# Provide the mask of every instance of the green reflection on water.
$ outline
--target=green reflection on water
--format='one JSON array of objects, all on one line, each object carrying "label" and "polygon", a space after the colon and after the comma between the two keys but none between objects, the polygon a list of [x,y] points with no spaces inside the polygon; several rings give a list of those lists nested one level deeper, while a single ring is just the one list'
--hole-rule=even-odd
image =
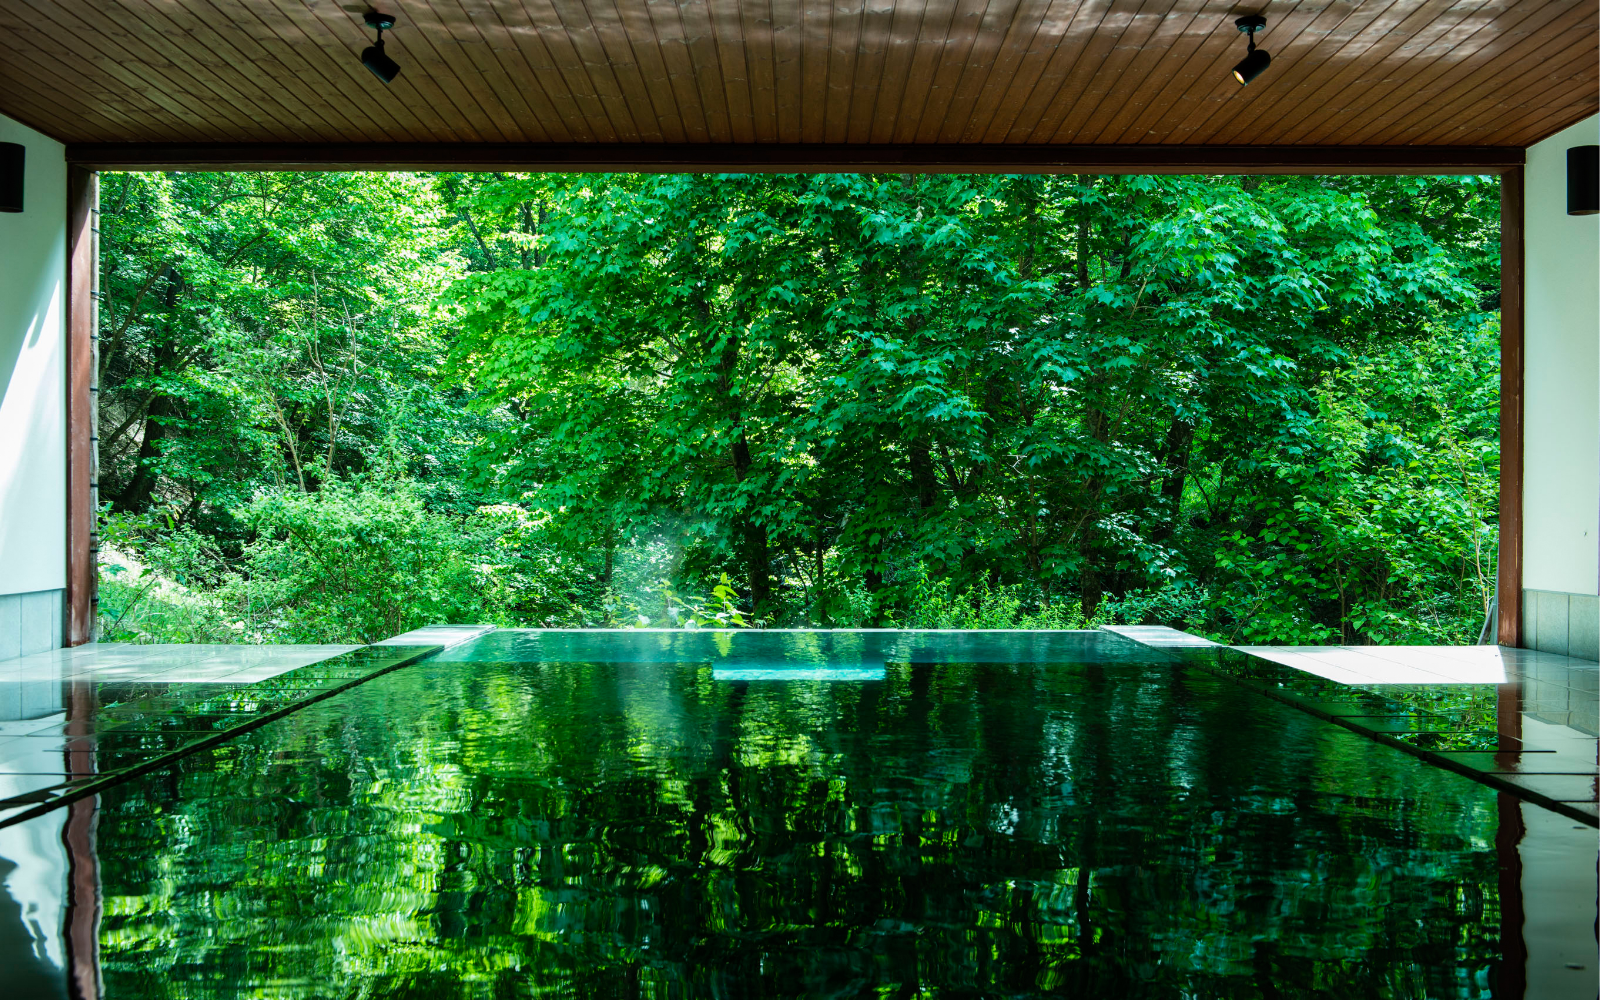
[{"label": "green reflection on water", "polygon": [[99,832],[105,912],[102,952],[108,996],[239,997],[718,996],[1473,997],[1486,996],[1498,948],[1493,792],[1187,666],[1149,663],[887,664],[882,681],[722,682],[710,664],[433,662],[405,669],[261,729],[173,775],[123,786],[104,797]]}]

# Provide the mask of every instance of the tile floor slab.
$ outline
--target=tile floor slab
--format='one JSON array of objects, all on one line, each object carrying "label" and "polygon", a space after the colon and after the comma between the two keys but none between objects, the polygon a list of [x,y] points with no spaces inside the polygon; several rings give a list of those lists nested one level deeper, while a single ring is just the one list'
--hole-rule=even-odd
[{"label": "tile floor slab", "polygon": [[1547,668],[1564,668],[1574,670],[1600,670],[1600,663],[1545,650],[1507,647],[1497,647],[1508,668],[1523,670]]},{"label": "tile floor slab", "polygon": [[0,772],[29,772],[52,769],[59,763],[63,762],[63,755],[68,748],[68,741],[60,738],[26,738],[22,740],[14,740],[0,745]]},{"label": "tile floor slab", "polygon": [[1593,698],[1600,693],[1600,671],[1578,670],[1572,670],[1562,683],[1570,691]]},{"label": "tile floor slab", "polygon": [[90,779],[86,778],[70,778],[58,773],[46,774],[10,774],[0,775],[0,809],[21,805],[36,804],[70,789]]},{"label": "tile floor slab", "polygon": [[[1488,646],[1452,647],[1242,647],[1225,647],[1202,656],[1190,649],[1175,652],[1180,659],[1379,739],[1405,743],[1426,760],[1475,771],[1504,786],[1505,776],[1544,773],[1553,778],[1545,784],[1558,791],[1592,787],[1600,744],[1600,663],[1549,651]],[[1510,690],[1521,698],[1514,720],[1506,718],[1503,697]],[[1520,726],[1521,740],[1500,735],[1499,729]],[[1582,815],[1596,816],[1593,805],[1583,805]],[[1123,636],[1139,642],[1137,630]],[[1536,795],[1533,783],[1519,786]]]},{"label": "tile floor slab", "polygon": [[63,783],[105,775],[108,769],[80,763],[66,766],[56,770],[32,771],[14,771],[0,770],[0,779],[13,777],[30,778],[45,776],[53,776]]},{"label": "tile floor slab", "polygon": [[145,645],[96,643],[17,658],[0,664],[0,680],[11,678],[26,679],[52,673],[66,679],[91,677],[124,678],[163,678],[170,681],[205,680],[246,670],[283,672],[364,648],[346,644],[313,645],[231,646],[212,644],[155,644]]},{"label": "tile floor slab", "polygon": [[1503,780],[1559,801],[1596,801],[1596,777],[1593,773],[1586,775],[1556,774],[1522,774],[1502,775]]},{"label": "tile floor slab", "polygon": [[1238,651],[1310,674],[1338,682],[1351,682],[1369,679],[1369,675],[1358,671],[1354,671],[1343,665],[1333,663],[1312,655],[1303,649],[1280,647],[1231,647]]},{"label": "tile floor slab", "polygon": [[1552,710],[1569,710],[1574,698],[1582,693],[1564,684],[1531,677],[1520,680],[1520,692],[1523,705],[1531,709],[1535,707],[1546,707]]},{"label": "tile floor slab", "polygon": [[1578,720],[1579,713],[1560,711],[1546,711],[1542,710],[1526,712],[1526,716],[1537,721],[1572,729],[1574,723]]},{"label": "tile floor slab", "polygon": [[113,757],[120,759],[131,758],[145,759],[174,751],[214,734],[204,733],[161,732],[157,733],[126,733],[115,739],[110,733],[91,741],[62,742],[49,754],[7,758],[1,767],[22,771],[25,765],[36,762],[43,763],[58,762],[63,769],[76,771],[85,770],[106,771],[111,769],[105,762]]},{"label": "tile floor slab", "polygon": [[1582,801],[1577,802],[1563,803],[1569,807],[1573,808],[1591,817],[1600,818],[1600,806],[1594,802]]},{"label": "tile floor slab", "polygon": [[15,806],[17,807],[0,808],[0,826],[5,826],[9,821],[13,821],[28,812],[34,807],[30,806]]},{"label": "tile floor slab", "polygon": [[1214,641],[1163,626],[1101,626],[1101,630],[1121,636],[1151,647],[1162,648],[1206,648],[1218,646]]},{"label": "tile floor slab", "polygon": [[1553,749],[1565,749],[1576,746],[1586,746],[1592,749],[1596,746],[1596,739],[1565,725],[1553,724],[1534,719],[1523,713],[1521,723],[1521,738],[1530,746],[1547,746]]},{"label": "tile floor slab", "polygon": [[[220,741],[267,722],[303,704],[439,652],[440,646],[395,646],[350,648],[329,659],[329,647],[255,650],[237,658],[222,657],[215,649],[183,649],[164,659],[138,657],[126,649],[96,650],[79,662],[67,691],[104,689],[138,698],[96,710],[92,717],[68,720],[65,714],[18,722],[27,735],[0,734],[0,779],[32,785],[70,780],[93,773],[96,781],[115,783],[155,766],[182,769],[202,748],[212,748],[208,761],[240,751]],[[47,798],[19,810],[0,807],[0,827],[66,802],[63,798],[48,799],[48,789],[32,789],[25,794]],[[66,662],[59,656],[41,664],[41,669]],[[154,657],[163,653],[159,647],[145,647]]]},{"label": "tile floor slab", "polygon": [[1372,656],[1362,647],[1318,646],[1289,646],[1285,647],[1234,647],[1250,654],[1263,657],[1341,682],[1376,684],[1448,683],[1453,679],[1449,664],[1439,662],[1437,657],[1401,658]]},{"label": "tile floor slab", "polygon": [[1533,751],[1506,753],[1487,751],[1483,752],[1439,752],[1438,756],[1459,765],[1490,774],[1514,774],[1523,773],[1592,775],[1595,769],[1582,760],[1546,751]]},{"label": "tile floor slab", "polygon": [[427,626],[375,643],[376,646],[394,646],[437,645],[445,649],[462,644],[495,629],[494,625],[439,625]]},{"label": "tile floor slab", "polygon": [[1341,648],[1387,664],[1413,668],[1437,675],[1449,683],[1504,683],[1508,680],[1506,664],[1497,647],[1489,646],[1473,647],[1363,646]]}]

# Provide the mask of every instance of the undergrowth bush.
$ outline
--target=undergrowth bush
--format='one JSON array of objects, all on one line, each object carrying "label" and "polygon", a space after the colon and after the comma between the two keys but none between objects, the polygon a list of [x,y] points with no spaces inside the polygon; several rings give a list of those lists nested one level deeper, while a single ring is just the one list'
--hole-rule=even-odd
[{"label": "undergrowth bush", "polygon": [[313,494],[286,490],[261,493],[237,513],[253,534],[239,558],[231,560],[191,528],[109,517],[107,555],[102,561],[101,614],[103,638],[116,641],[208,642],[373,642],[434,621],[478,621],[485,613],[484,570],[471,562],[460,522],[427,510],[415,489],[406,483],[367,484],[332,481]]}]

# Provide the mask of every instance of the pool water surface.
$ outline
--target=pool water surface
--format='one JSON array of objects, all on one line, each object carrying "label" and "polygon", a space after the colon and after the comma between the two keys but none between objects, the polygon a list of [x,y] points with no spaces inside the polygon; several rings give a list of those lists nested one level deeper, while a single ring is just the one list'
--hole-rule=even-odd
[{"label": "pool water surface", "polygon": [[384,676],[100,797],[96,835],[102,907],[99,961],[108,997],[778,997],[1466,998],[1491,996],[1500,954],[1495,792],[1160,654],[1107,634],[570,634],[499,632]]}]

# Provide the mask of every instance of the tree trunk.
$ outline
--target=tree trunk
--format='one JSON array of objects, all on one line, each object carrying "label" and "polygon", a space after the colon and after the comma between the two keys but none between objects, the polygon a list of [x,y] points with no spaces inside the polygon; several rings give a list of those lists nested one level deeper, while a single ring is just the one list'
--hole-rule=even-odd
[{"label": "tree trunk", "polygon": [[[1089,244],[1090,230],[1089,207],[1083,203],[1080,193],[1078,209],[1075,262],[1079,288],[1086,289],[1090,286],[1089,265]],[[1080,186],[1091,186],[1094,182],[1093,175],[1078,175],[1077,181]]]},{"label": "tree trunk", "polygon": [[118,497],[117,506],[127,512],[141,512],[149,509],[159,474],[154,466],[161,455],[160,444],[168,432],[161,419],[177,415],[172,397],[162,394],[153,397],[145,419],[140,448],[135,462],[133,475]]},{"label": "tree trunk", "polygon": [[1168,517],[1156,534],[1157,539],[1165,539],[1175,532],[1182,513],[1181,508],[1194,432],[1193,426],[1180,418],[1174,420],[1166,436],[1163,461],[1165,472],[1160,491]]},{"label": "tree trunk", "polygon": [[[749,591],[754,611],[759,614],[769,606],[771,598],[769,538],[766,527],[758,523],[747,510],[736,516],[735,527],[741,558],[745,564]],[[747,480],[753,465],[749,441],[743,426],[740,401],[734,390],[733,378],[741,345],[737,337],[728,337],[717,365],[720,387],[729,405],[733,426],[738,430],[731,451],[736,478],[741,484]],[[709,308],[706,311],[709,328]]]},{"label": "tree trunk", "polygon": [[924,510],[932,508],[936,504],[938,485],[931,456],[930,447],[924,442],[917,441],[911,444],[909,450],[909,464],[918,499],[919,507]]},{"label": "tree trunk", "polygon": [[769,606],[771,601],[769,536],[766,527],[756,523],[747,517],[742,525],[744,557],[747,566],[749,586],[753,608],[758,614]]},{"label": "tree trunk", "polygon": [[1081,601],[1083,613],[1086,619],[1092,618],[1096,611],[1104,593],[1100,573],[1094,562],[1090,561],[1083,573],[1081,580]]},{"label": "tree trunk", "polygon": [[[735,524],[741,557],[746,566],[748,585],[753,605],[758,613],[767,606],[771,599],[769,539],[766,527],[756,522],[747,511],[737,516]],[[746,479],[752,464],[748,440],[741,431],[733,446],[733,457],[736,476],[741,483]]]}]

